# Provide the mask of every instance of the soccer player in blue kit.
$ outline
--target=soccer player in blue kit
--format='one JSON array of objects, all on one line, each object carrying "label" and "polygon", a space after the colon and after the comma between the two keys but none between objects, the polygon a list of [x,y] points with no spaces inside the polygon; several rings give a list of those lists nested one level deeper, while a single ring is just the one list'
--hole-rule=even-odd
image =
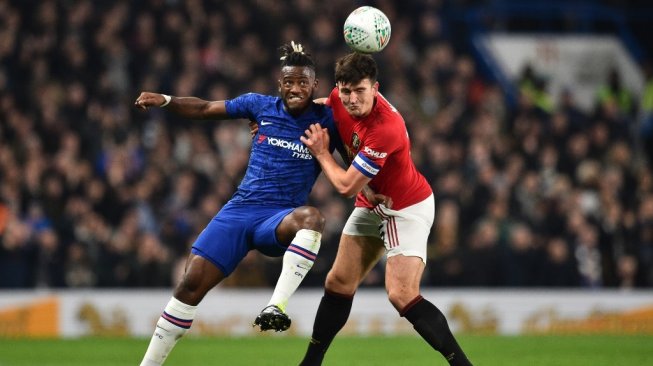
[{"label": "soccer player in blue kit", "polygon": [[180,116],[191,119],[247,119],[256,124],[249,163],[243,180],[231,199],[217,214],[198,237],[192,247],[183,278],[176,287],[158,322],[141,366],[161,365],[179,338],[185,334],[192,324],[198,305],[207,292],[232,273],[238,264],[250,250],[255,249],[268,256],[283,256],[283,268],[270,301],[254,322],[263,330],[284,331],[292,323],[284,311],[288,301],[312,266],[318,252],[325,219],[315,207],[306,206],[308,196],[316,179],[321,171],[320,166],[300,140],[305,130],[315,123],[328,126],[333,135],[331,141],[339,142],[330,108],[313,103],[313,93],[318,84],[313,60],[300,45],[293,43],[281,46],[281,67],[279,83],[280,97],[249,93],[226,101],[207,101],[194,97],[174,97],[158,93],[142,92],[134,104],[139,108],[162,107]]}]

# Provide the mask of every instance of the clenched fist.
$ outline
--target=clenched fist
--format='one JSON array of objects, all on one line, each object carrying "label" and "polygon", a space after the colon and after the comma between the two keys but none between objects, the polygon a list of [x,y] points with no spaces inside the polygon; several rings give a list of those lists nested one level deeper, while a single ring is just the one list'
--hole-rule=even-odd
[{"label": "clenched fist", "polygon": [[165,105],[167,101],[165,97],[162,94],[149,92],[141,92],[141,93],[134,103],[134,105],[138,108],[145,110],[150,107],[160,107]]}]

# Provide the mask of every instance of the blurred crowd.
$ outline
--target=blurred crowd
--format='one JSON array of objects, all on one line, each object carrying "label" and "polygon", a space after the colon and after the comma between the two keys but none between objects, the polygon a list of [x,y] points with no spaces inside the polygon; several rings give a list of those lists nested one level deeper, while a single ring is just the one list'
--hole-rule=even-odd
[{"label": "blurred crowd", "polygon": [[[188,121],[156,108],[145,113],[132,107],[140,90],[215,100],[232,98],[246,92],[277,94],[278,46],[291,40],[301,42],[318,61],[319,95],[325,97],[333,85],[333,61],[347,52],[341,34],[341,23],[359,3],[349,1],[273,0],[218,1],[202,0],[93,1],[87,0],[0,0],[0,288],[169,287],[179,279],[192,240],[234,192],[246,168],[251,141],[246,121]],[[501,88],[483,77],[473,57],[459,45],[443,14],[448,2],[435,0],[382,1],[373,2],[392,19],[392,38],[387,48],[375,57],[379,63],[381,91],[403,114],[412,140],[413,158],[436,192],[436,216],[423,285],[451,287],[547,287],[622,288],[653,287],[653,173],[651,169],[653,90],[650,72],[645,95],[636,95],[622,87],[618,75],[606,75],[605,87],[597,91],[596,109],[587,113],[576,106],[572,90],[553,101],[540,77],[527,68],[518,81],[519,99],[509,105]],[[319,258],[304,284],[320,287],[336,252],[339,234],[354,201],[339,197],[322,177],[313,189],[311,200],[328,219]],[[281,261],[252,252],[223,286],[273,286]],[[365,282],[366,287],[383,285],[383,266],[377,266]]]}]

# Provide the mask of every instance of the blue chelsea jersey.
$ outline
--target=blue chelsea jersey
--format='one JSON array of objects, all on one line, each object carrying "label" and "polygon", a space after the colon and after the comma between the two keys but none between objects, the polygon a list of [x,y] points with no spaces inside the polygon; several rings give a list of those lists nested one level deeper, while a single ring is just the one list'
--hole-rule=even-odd
[{"label": "blue chelsea jersey", "polygon": [[226,110],[230,117],[247,119],[256,122],[258,126],[258,134],[253,138],[248,166],[244,178],[231,199],[231,203],[251,204],[280,207],[296,207],[305,205],[312,187],[321,171],[319,164],[299,138],[311,124],[318,123],[328,128],[330,139],[330,151],[332,152],[340,140],[334,124],[331,109],[323,105],[314,104],[299,117],[294,117],[286,111],[281,98],[253,93],[248,93],[226,102]]}]

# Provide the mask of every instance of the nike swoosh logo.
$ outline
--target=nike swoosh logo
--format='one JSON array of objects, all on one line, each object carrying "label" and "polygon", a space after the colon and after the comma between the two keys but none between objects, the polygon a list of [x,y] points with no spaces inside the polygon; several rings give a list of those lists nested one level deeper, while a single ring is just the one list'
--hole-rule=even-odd
[{"label": "nike swoosh logo", "polygon": [[261,121],[260,125],[261,124],[263,126],[272,124],[272,122]]}]

